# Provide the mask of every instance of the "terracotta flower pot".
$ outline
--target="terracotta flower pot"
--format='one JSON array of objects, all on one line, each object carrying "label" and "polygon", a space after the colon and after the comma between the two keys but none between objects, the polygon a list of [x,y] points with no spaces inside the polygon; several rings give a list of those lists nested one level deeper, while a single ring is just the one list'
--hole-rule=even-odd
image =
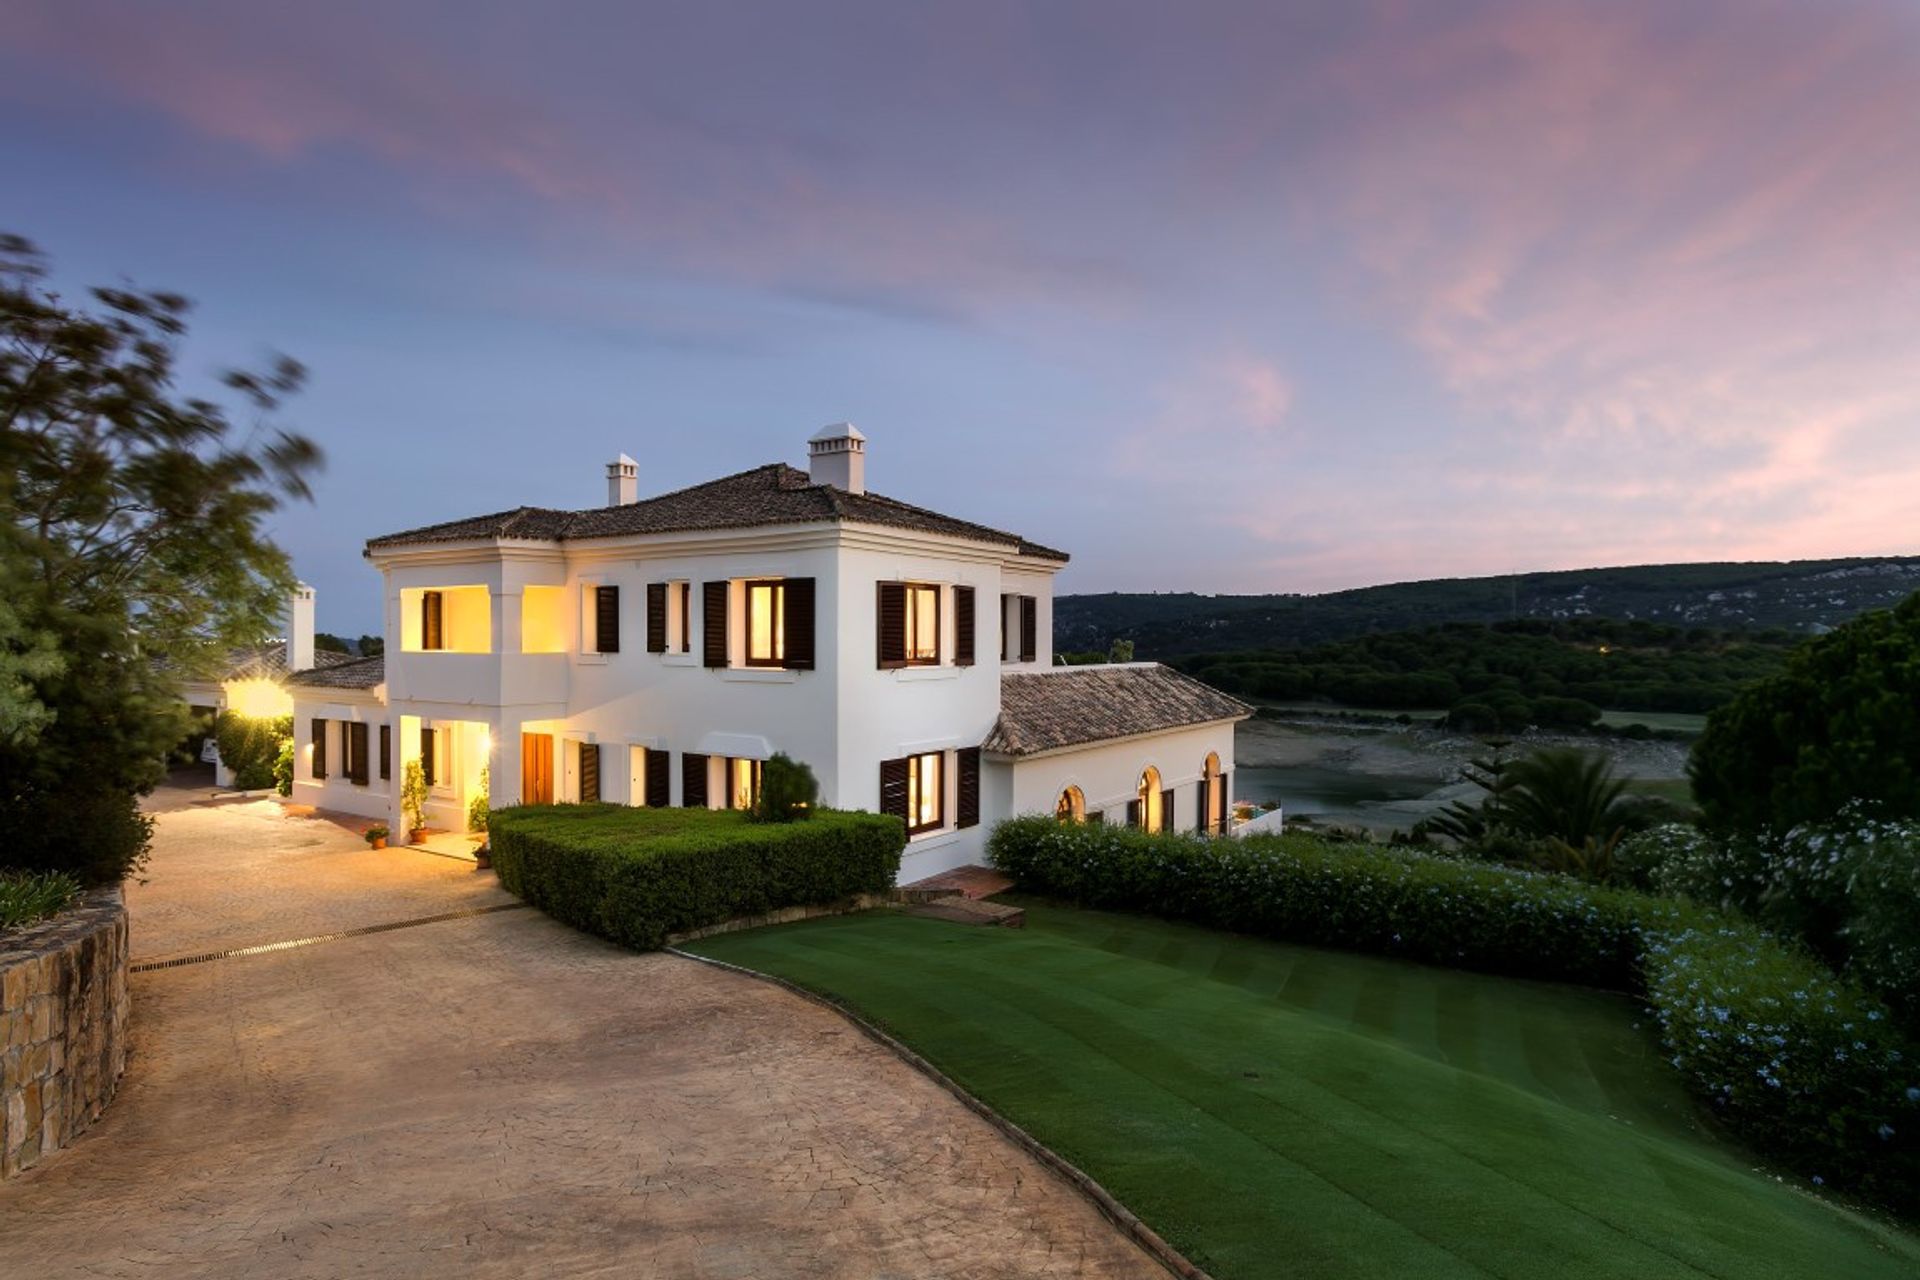
[{"label": "terracotta flower pot", "polygon": [[412,829],[409,834],[409,841],[413,844],[422,844],[427,840],[428,831],[425,827]]},{"label": "terracotta flower pot", "polygon": [[370,842],[373,849],[377,850],[386,849],[388,841],[386,837],[376,837]]}]

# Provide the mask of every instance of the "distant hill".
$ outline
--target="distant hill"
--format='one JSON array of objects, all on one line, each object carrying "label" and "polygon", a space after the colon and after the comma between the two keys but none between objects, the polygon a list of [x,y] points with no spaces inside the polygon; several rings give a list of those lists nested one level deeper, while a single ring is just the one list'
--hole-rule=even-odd
[{"label": "distant hill", "polygon": [[1057,597],[1055,604],[1055,649],[1062,652],[1104,650],[1113,639],[1132,639],[1139,658],[1302,646],[1453,622],[1489,623],[1519,618],[1648,620],[1686,627],[1819,633],[1871,609],[1889,607],[1920,588],[1919,556],[1779,562],[1694,563],[1549,572],[1496,577],[1428,580],[1314,595],[1101,594]]}]

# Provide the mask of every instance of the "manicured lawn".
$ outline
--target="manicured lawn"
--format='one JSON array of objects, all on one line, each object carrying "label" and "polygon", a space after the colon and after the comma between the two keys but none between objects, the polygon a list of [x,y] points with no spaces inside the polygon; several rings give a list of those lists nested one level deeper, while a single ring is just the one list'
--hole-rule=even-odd
[{"label": "manicured lawn", "polygon": [[711,938],[688,948],[833,994],[892,1031],[990,1104],[1096,1178],[1197,1263],[1220,1277],[1622,1277],[1910,1277],[1920,1272],[1920,1241],[1779,1184],[1710,1134],[1625,997],[1249,940],[1159,921],[1031,904],[1025,931],[986,929],[878,912]]}]

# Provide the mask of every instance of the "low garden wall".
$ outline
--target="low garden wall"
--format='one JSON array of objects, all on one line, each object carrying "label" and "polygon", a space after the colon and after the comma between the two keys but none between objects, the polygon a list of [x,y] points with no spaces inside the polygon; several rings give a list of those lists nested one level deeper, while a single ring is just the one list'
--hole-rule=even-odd
[{"label": "low garden wall", "polygon": [[128,918],[118,886],[89,892],[75,907],[51,919],[0,936],[0,1178],[16,1175],[70,1142],[96,1119],[115,1093],[126,1061],[128,1015]]},{"label": "low garden wall", "polygon": [[651,950],[724,923],[750,917],[771,919],[787,909],[824,907],[891,892],[905,843],[904,826],[895,817],[823,810],[791,823],[754,823],[743,812],[568,804],[494,810],[488,824],[494,869],[504,887],[557,919],[631,947]]}]

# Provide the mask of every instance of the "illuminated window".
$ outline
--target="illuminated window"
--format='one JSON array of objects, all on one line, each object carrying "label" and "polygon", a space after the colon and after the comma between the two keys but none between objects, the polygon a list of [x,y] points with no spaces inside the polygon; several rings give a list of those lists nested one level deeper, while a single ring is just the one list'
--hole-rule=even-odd
[{"label": "illuminated window", "polygon": [[943,798],[942,753],[936,752],[908,757],[907,825],[909,834],[916,834],[938,828],[943,825]]},{"label": "illuminated window", "polygon": [[761,788],[763,762],[755,759],[734,758],[727,760],[728,807],[737,810],[751,810],[757,803]]},{"label": "illuminated window", "polygon": [[745,584],[747,636],[747,666],[781,666],[785,660],[784,583],[776,581],[751,581]]},{"label": "illuminated window", "polygon": [[940,587],[930,585],[910,584],[906,587],[905,644],[907,665],[938,665],[940,658]]},{"label": "illuminated window", "polygon": [[1157,769],[1150,766],[1141,775],[1137,788],[1136,804],[1137,808],[1137,824],[1141,830],[1151,833],[1165,830],[1165,817],[1160,777]]},{"label": "illuminated window", "polygon": [[1069,786],[1060,793],[1056,806],[1056,819],[1062,823],[1078,823],[1085,821],[1085,801],[1083,791],[1078,786]]}]

